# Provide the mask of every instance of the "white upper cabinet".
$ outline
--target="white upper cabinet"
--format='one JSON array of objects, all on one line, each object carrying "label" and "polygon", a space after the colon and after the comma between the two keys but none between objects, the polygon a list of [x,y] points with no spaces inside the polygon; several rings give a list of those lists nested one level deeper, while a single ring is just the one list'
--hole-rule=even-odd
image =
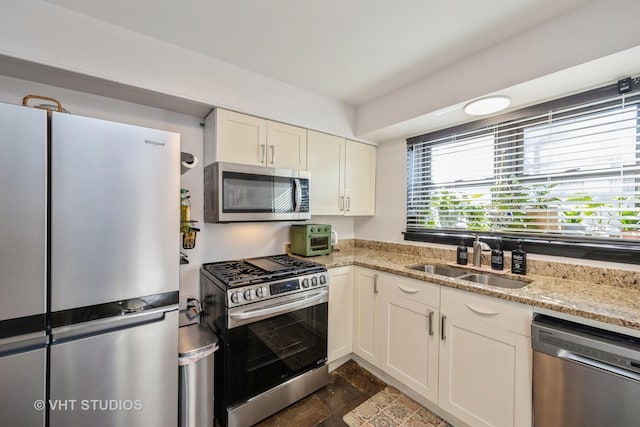
[{"label": "white upper cabinet", "polygon": [[215,114],[216,125],[215,144],[216,156],[215,160],[220,161],[253,165],[265,165],[267,137],[267,125],[266,120],[255,117],[220,109],[216,109]]},{"label": "white upper cabinet", "polygon": [[205,121],[206,128],[205,132],[205,164],[209,164],[215,161],[219,161],[278,168],[306,170],[307,152],[307,129],[292,126],[218,108]]},{"label": "white upper cabinet", "polygon": [[375,185],[376,163],[376,147],[371,145],[356,142],[347,140],[345,144],[345,168],[344,179],[345,215],[354,216],[374,215],[375,211]]},{"label": "white upper cabinet", "polygon": [[309,130],[308,135],[308,169],[311,173],[310,195],[312,215],[335,215],[356,216],[375,215],[375,182],[376,160],[376,147],[371,145],[348,140],[331,135]]},{"label": "white upper cabinet", "polygon": [[277,122],[267,121],[267,138],[266,165],[272,167],[307,170],[307,130],[305,129]]},{"label": "white upper cabinet", "polygon": [[311,173],[310,190],[311,215],[344,215],[341,206],[344,189],[344,167],[344,153],[345,139],[339,137],[309,130],[308,135],[308,169]]}]

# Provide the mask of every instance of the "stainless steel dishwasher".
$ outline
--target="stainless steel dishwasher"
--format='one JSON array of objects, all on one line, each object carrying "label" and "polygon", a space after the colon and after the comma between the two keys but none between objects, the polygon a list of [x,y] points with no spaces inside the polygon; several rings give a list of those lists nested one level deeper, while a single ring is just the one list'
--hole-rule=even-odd
[{"label": "stainless steel dishwasher", "polygon": [[590,427],[610,425],[619,427],[640,425],[640,339],[617,333],[536,313],[532,326],[534,427]]}]

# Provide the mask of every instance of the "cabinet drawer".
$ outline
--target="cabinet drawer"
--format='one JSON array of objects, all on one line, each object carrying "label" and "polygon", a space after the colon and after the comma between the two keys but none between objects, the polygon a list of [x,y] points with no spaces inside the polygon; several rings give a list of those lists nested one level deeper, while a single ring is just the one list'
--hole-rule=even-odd
[{"label": "cabinet drawer", "polygon": [[533,308],[530,306],[503,300],[496,298],[450,288],[443,287],[441,291],[441,314],[447,316],[461,316],[506,330],[508,330],[526,336],[530,336],[531,321],[533,312]]},{"label": "cabinet drawer", "polygon": [[436,308],[440,307],[440,286],[419,280],[391,274],[380,274],[381,278],[380,289],[386,293],[430,306]]}]

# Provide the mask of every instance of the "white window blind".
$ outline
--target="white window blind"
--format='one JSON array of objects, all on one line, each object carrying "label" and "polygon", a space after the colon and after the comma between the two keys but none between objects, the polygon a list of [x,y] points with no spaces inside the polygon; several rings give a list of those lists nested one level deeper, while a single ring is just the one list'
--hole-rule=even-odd
[{"label": "white window blind", "polygon": [[640,178],[639,93],[633,92],[562,107],[479,128],[468,126],[462,131],[448,133],[442,131],[409,140],[407,155],[407,231],[436,230],[460,230],[514,233],[562,237],[575,236],[602,239],[640,239]]}]

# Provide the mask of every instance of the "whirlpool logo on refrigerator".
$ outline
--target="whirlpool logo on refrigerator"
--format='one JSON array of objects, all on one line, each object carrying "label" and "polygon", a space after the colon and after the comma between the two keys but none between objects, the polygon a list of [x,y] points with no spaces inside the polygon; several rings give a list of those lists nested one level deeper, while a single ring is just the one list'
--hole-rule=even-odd
[{"label": "whirlpool logo on refrigerator", "polygon": [[145,138],[144,143],[147,144],[154,146],[164,146],[167,144],[164,142],[157,141],[146,139]]}]

